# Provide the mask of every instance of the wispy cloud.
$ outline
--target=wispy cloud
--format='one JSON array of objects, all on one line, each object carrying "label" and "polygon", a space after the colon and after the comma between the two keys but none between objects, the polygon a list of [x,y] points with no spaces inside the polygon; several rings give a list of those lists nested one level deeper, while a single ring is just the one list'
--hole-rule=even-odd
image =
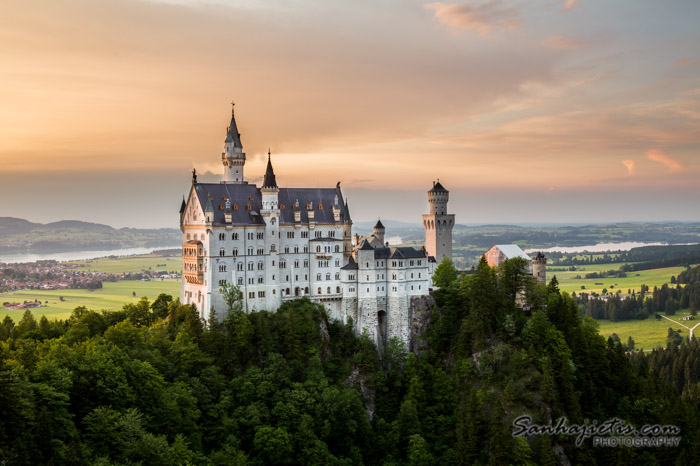
[{"label": "wispy cloud", "polygon": [[511,29],[517,29],[521,26],[520,13],[516,8],[504,6],[501,0],[487,0],[474,6],[468,4],[446,3],[438,2],[425,4],[425,8],[433,10],[435,18],[453,29],[460,31],[474,31],[483,36],[488,35],[492,30],[500,28]]},{"label": "wispy cloud", "polygon": [[626,167],[628,176],[634,176],[636,173],[636,162],[633,160],[623,160],[621,163]]},{"label": "wispy cloud", "polygon": [[681,172],[684,168],[681,163],[675,160],[666,154],[663,150],[659,149],[653,149],[646,152],[647,158],[653,161],[660,163],[664,165],[669,169],[669,173],[674,173]]},{"label": "wispy cloud", "polygon": [[567,49],[580,49],[587,45],[574,39],[565,37],[561,35],[551,35],[544,40],[542,44],[547,47],[554,49],[560,50]]},{"label": "wispy cloud", "polygon": [[580,0],[559,0],[564,3],[563,9],[566,11],[570,11],[572,9],[578,4]]}]

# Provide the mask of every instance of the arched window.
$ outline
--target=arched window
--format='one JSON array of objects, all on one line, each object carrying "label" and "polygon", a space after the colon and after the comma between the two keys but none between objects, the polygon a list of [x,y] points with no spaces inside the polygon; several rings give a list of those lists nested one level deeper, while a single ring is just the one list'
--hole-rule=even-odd
[{"label": "arched window", "polygon": [[309,293],[309,287],[305,287],[304,292],[304,293],[308,295]]},{"label": "arched window", "polygon": [[327,294],[331,294],[331,289],[329,286],[327,289]]},{"label": "arched window", "polygon": [[340,248],[339,245],[335,245],[334,251],[337,253],[338,252],[340,252]]},{"label": "arched window", "polygon": [[341,290],[340,292],[340,287],[338,287],[340,286],[336,287],[336,293],[339,294],[340,294]]},{"label": "arched window", "polygon": [[220,256],[225,256],[225,251],[224,249],[220,249]]},{"label": "arched window", "polygon": [[318,273],[317,276],[317,281],[321,281],[322,279],[322,277],[320,273]]},{"label": "arched window", "polygon": [[243,278],[241,277],[239,277],[237,281],[237,284],[240,286],[244,285],[243,284]]},{"label": "arched window", "polygon": [[326,280],[330,280],[331,279],[331,275],[332,274],[328,273],[326,275]]},{"label": "arched window", "polygon": [[322,288],[320,287],[318,287],[318,294],[322,294]]},{"label": "arched window", "polygon": [[335,275],[335,279],[338,280],[340,279],[340,273],[336,273]]},{"label": "arched window", "polygon": [[320,245],[316,247],[316,252],[319,253],[321,252],[321,247]]}]

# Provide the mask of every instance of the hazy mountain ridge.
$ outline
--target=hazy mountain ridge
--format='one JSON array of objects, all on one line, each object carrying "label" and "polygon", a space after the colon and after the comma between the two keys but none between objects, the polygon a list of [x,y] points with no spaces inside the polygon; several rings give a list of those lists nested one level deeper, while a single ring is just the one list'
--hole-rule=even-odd
[{"label": "hazy mountain ridge", "polygon": [[0,217],[0,251],[12,253],[34,252],[43,253],[84,250],[104,250],[137,247],[175,247],[180,245],[181,239],[181,234],[180,230],[170,228],[156,229],[144,229],[126,228],[116,229],[108,225],[74,220],[64,220],[45,224],[32,222],[23,219],[11,217]]}]

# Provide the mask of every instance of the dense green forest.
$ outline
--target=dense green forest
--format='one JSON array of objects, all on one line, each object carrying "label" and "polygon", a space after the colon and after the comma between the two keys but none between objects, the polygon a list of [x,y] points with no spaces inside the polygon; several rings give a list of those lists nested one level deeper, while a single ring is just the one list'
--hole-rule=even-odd
[{"label": "dense green forest", "polygon": [[[381,359],[367,335],[355,336],[352,325],[330,320],[323,308],[304,299],[287,303],[274,313],[263,311],[245,314],[237,310],[235,290],[230,301],[230,317],[205,327],[194,309],[164,294],[150,304],[145,298],[118,311],[98,312],[78,307],[68,321],[35,320],[29,310],[16,326],[8,317],[0,325],[0,460],[2,464],[295,464],[543,464],[692,464],[700,452],[700,348],[697,343],[671,344],[667,350],[627,355],[620,343],[600,336],[594,320],[582,317],[575,299],[559,291],[555,278],[547,287],[532,283],[521,260],[508,261],[495,271],[482,260],[475,273],[459,275],[447,260],[436,271],[435,307],[418,356],[407,352],[398,340],[387,341]],[[594,448],[590,440],[577,447],[574,437],[537,435],[512,437],[512,420],[526,413],[538,424],[548,424],[565,415],[571,423],[619,418],[638,426],[645,424],[680,426],[682,440],[677,448]],[[529,315],[515,307],[515,295],[525,291],[533,306]]]},{"label": "dense green forest", "polygon": [[687,308],[694,317],[700,305],[700,265],[693,268],[688,267],[676,277],[672,275],[671,286],[665,284],[650,291],[646,285],[642,287],[644,294],[633,291],[627,295],[615,294],[607,296],[605,300],[598,296],[593,296],[583,292],[575,296],[584,315],[596,319],[607,319],[613,321],[621,321],[633,319],[644,319],[659,313],[664,313],[669,316],[675,315],[676,311]]}]

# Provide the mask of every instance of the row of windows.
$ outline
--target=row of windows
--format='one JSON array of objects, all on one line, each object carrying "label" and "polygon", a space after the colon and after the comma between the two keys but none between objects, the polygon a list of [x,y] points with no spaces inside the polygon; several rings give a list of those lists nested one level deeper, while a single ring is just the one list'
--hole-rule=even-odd
[{"label": "row of windows", "polygon": [[[327,273],[325,277],[326,280],[331,280],[331,274],[329,273]],[[318,273],[320,274],[317,274],[317,281],[321,281],[322,279],[322,274]],[[340,280],[340,273],[336,273],[335,276],[335,280]]]},{"label": "row of windows", "polygon": [[[323,252],[328,253],[332,252],[331,251],[331,247],[329,246],[324,246],[323,248]],[[332,249],[337,253],[340,252],[340,247],[339,245],[334,245],[336,246]],[[321,253],[321,246],[319,245],[317,245],[316,250],[317,253]]]}]

